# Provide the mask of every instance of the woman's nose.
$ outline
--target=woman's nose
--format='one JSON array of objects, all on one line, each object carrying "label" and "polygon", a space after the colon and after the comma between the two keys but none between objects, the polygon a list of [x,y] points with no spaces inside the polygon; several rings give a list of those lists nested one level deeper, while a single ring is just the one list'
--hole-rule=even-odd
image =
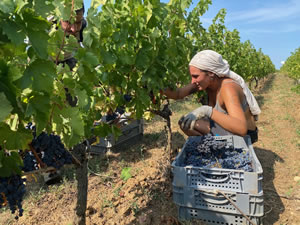
[{"label": "woman's nose", "polygon": [[76,27],[72,24],[71,26],[70,24],[70,29],[72,33],[75,33],[76,31]]}]

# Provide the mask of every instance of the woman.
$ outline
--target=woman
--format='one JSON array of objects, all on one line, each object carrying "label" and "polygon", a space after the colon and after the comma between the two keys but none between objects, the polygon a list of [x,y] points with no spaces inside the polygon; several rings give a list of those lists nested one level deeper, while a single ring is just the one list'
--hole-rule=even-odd
[{"label": "woman", "polygon": [[205,50],[198,53],[194,56],[189,64],[189,70],[192,80],[190,84],[182,88],[179,88],[175,91],[165,90],[165,94],[168,98],[179,99],[197,91],[206,91],[208,96],[208,105],[202,106],[196,109],[184,116],[179,120],[179,124],[182,130],[189,136],[196,136],[210,133],[214,135],[231,135],[233,134],[241,136],[250,135],[252,143],[256,142],[258,130],[255,124],[255,120],[261,111],[253,95],[241,77],[229,69],[229,65],[226,60],[222,59],[221,55],[211,50]]}]

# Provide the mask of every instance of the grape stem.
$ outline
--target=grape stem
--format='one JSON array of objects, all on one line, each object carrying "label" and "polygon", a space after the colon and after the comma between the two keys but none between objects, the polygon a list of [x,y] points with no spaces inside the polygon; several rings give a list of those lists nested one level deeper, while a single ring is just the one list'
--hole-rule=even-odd
[{"label": "grape stem", "polygon": [[4,202],[1,204],[4,206],[8,205],[7,204],[7,199],[4,193],[2,192],[0,193],[2,196],[2,198]]},{"label": "grape stem", "polygon": [[42,167],[40,168],[44,168],[47,167],[45,163],[43,163],[38,155],[35,150],[33,146],[32,147],[32,143],[29,143],[31,144],[27,144],[29,145],[30,149],[34,155],[34,156],[38,162],[38,164]]},{"label": "grape stem", "polygon": [[217,157],[215,157],[217,166],[218,168],[222,168],[222,166],[219,161]]}]

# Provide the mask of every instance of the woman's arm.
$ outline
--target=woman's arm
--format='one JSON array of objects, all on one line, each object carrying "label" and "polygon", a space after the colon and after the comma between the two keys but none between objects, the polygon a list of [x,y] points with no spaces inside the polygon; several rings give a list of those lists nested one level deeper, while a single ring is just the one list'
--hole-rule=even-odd
[{"label": "woman's arm", "polygon": [[181,99],[182,99],[187,96],[191,94],[196,92],[197,90],[197,86],[194,84],[191,83],[181,88],[177,88],[176,90],[172,90],[169,88],[165,89],[163,92],[163,94],[167,96],[167,98],[172,99],[176,99],[174,100]]},{"label": "woman's arm", "polygon": [[243,110],[241,104],[241,100],[244,96],[241,89],[237,84],[233,83],[227,83],[222,85],[220,92],[220,96],[219,100],[224,103],[228,115],[225,114],[214,109],[213,110],[211,118],[213,120],[225,129],[233,133],[244,137],[247,133],[247,121]]}]

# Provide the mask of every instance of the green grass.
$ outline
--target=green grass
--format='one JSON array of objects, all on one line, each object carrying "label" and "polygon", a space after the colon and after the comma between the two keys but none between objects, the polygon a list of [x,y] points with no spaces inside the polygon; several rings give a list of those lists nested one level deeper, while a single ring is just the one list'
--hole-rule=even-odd
[{"label": "green grass", "polygon": [[123,186],[118,186],[120,187],[115,188],[113,191],[115,197],[119,197],[119,194]]},{"label": "green grass", "polygon": [[283,119],[291,122],[291,123],[295,123],[296,122],[295,118],[288,114],[286,114]]},{"label": "green grass", "polygon": [[101,195],[99,195],[103,197],[102,199],[101,210],[102,212],[104,208],[114,208],[114,206],[113,201],[108,199],[104,196],[104,197]]},{"label": "green grass", "polygon": [[131,207],[132,210],[135,216],[136,215],[139,213],[140,209],[137,203],[137,202],[136,198],[133,202],[132,200]]},{"label": "green grass", "polygon": [[300,137],[300,128],[299,126],[296,130],[297,135]]},{"label": "green grass", "polygon": [[293,187],[291,185],[286,193],[287,196],[291,196],[293,192]]},{"label": "green grass", "polygon": [[296,85],[290,89],[292,90],[292,91],[300,95],[300,84]]}]

